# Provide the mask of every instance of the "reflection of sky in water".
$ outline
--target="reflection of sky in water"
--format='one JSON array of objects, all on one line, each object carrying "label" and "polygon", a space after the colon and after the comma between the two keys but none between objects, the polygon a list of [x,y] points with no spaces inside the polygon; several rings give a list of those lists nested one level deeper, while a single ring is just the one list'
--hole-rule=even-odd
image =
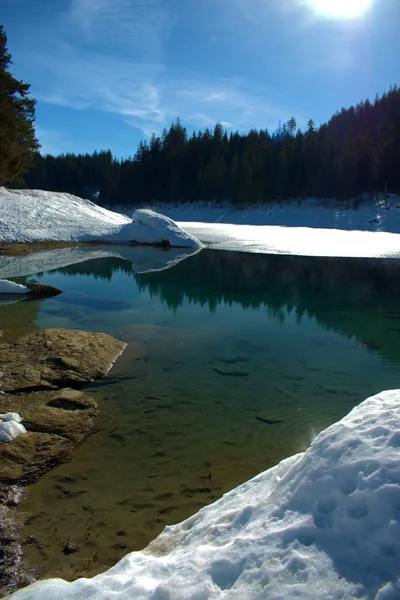
[{"label": "reflection of sky in water", "polygon": [[[90,555],[90,545],[81,532],[89,527],[100,531],[99,554],[114,561],[130,549],[142,547],[168,523],[179,521],[226,491],[288,455],[304,449],[321,429],[338,419],[366,397],[381,390],[398,387],[400,350],[399,261],[359,261],[217,252],[210,250],[199,254],[164,272],[137,275],[123,262],[105,260],[80,264],[38,277],[39,281],[65,289],[65,293],[40,303],[37,322],[40,327],[66,327],[108,332],[129,345],[114,367],[108,384],[90,387],[102,410],[95,432],[76,453],[71,462],[54,471],[30,489],[25,509],[37,515],[34,530],[50,533],[48,544],[53,551],[47,568],[59,565],[59,547],[64,537],[70,536]],[[80,496],[59,500],[57,485],[70,491],[84,491],[84,503]],[[129,546],[118,550],[119,539],[115,532],[121,529],[128,532]],[[281,422],[274,425],[263,424],[257,417]],[[82,511],[82,503],[94,510],[93,514]]]}]

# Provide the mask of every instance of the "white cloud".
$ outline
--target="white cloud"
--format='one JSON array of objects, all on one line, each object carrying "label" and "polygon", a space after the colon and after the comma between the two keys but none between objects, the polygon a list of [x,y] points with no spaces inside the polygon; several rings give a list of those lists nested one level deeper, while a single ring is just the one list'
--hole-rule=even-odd
[{"label": "white cloud", "polygon": [[197,127],[212,127],[218,121],[227,123],[230,127],[244,130],[253,127],[275,127],[278,121],[289,118],[292,111],[283,104],[270,102],[265,99],[272,93],[268,89],[248,84],[240,78],[221,79],[201,78],[190,72],[174,69],[164,69],[161,65],[136,63],[97,55],[93,55],[83,60],[71,48],[65,47],[61,56],[43,56],[41,60],[48,72],[49,89],[36,93],[37,99],[50,103],[77,109],[94,109],[121,115],[127,123],[139,129],[147,136],[154,132],[159,133],[179,116],[182,121]]},{"label": "white cloud", "polygon": [[[71,0],[63,28],[58,31],[58,39],[51,39],[51,51],[49,53],[50,40],[48,36],[42,53],[31,57],[32,65],[40,65],[40,77],[35,85],[34,95],[40,101],[81,110],[98,110],[119,115],[127,124],[140,130],[147,137],[154,132],[159,134],[178,117],[190,128],[213,127],[218,120],[231,129],[246,130],[253,127],[275,129],[278,121],[288,119],[294,111],[280,101],[276,100],[270,89],[248,83],[240,78],[222,78],[201,76],[191,71],[168,66],[167,43],[175,17],[168,7],[167,0]],[[299,122],[302,117],[295,112]],[[52,144],[44,141],[44,147]]]},{"label": "white cloud", "polygon": [[107,45],[108,50],[112,48],[135,54],[140,53],[153,58],[163,53],[163,42],[170,32],[175,22],[175,14],[167,8],[164,0],[73,0],[65,16],[74,29],[78,28],[83,35],[86,42]]}]

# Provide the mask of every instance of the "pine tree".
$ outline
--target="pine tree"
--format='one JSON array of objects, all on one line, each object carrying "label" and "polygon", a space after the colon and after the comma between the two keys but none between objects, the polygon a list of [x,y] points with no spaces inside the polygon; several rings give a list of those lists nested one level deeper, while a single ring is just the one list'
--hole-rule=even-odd
[{"label": "pine tree", "polygon": [[0,25],[0,182],[4,183],[18,180],[23,173],[31,166],[35,151],[40,147],[35,137],[34,122],[34,113],[35,101],[28,97],[30,85],[14,78],[10,72],[11,57],[7,50],[7,37],[2,25]]},{"label": "pine tree", "polygon": [[286,124],[286,127],[288,131],[290,136],[293,137],[295,133],[297,125],[296,119],[292,116],[288,121]]},{"label": "pine tree", "polygon": [[309,119],[308,123],[307,121],[307,125],[306,134],[305,132],[306,137],[310,137],[314,134],[316,130],[315,123],[313,120],[314,119]]}]

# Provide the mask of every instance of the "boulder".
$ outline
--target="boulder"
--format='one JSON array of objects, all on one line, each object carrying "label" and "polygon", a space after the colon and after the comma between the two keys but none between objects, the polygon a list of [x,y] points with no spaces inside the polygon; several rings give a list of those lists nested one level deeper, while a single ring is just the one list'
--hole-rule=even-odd
[{"label": "boulder", "polygon": [[30,291],[28,298],[31,299],[37,299],[48,298],[53,297],[62,293],[62,290],[48,285],[36,283],[29,283],[29,282],[25,284]]},{"label": "boulder", "polygon": [[68,387],[78,388],[106,375],[115,361],[125,348],[125,344],[106,334],[71,330],[48,329],[27,334],[11,344],[0,344],[1,362],[2,375],[0,384],[3,391],[12,393]]},{"label": "boulder", "polygon": [[9,394],[0,396],[0,412],[18,411],[23,423],[28,432],[20,435],[9,443],[0,444],[0,482],[26,484],[31,483],[53,467],[69,459],[75,447],[86,438],[92,427],[94,419],[97,413],[95,401],[86,393],[71,389],[63,389],[55,391],[44,391],[28,393]]},{"label": "boulder", "polygon": [[75,389],[106,375],[115,361],[125,348],[125,344],[106,334],[69,330],[50,329],[30,333],[20,338],[16,342],[0,344],[1,361],[0,398],[0,413],[18,413],[27,431],[8,443],[0,443],[0,482],[26,484],[34,481],[51,468],[69,459],[75,447],[86,438],[92,427],[97,411],[96,403],[89,395]]}]

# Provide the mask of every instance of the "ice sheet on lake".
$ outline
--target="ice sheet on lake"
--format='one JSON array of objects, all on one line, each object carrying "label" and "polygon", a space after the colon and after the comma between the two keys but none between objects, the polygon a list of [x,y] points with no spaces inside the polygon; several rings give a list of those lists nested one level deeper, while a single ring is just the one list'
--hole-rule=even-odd
[{"label": "ice sheet on lake", "polygon": [[330,229],[303,227],[269,226],[243,225],[212,223],[184,222],[180,224],[212,249],[273,254],[283,254],[309,256],[379,258],[400,258],[400,234],[396,233],[361,231],[357,230],[351,231],[336,229]]},{"label": "ice sheet on lake", "polygon": [[291,457],[235,489],[182,523],[167,528],[146,550],[129,554],[104,574],[70,583],[59,579],[40,582],[15,594],[14,600],[128,599],[145,600],[260,600],[301,598],[314,600],[370,598],[393,600],[399,598],[400,574],[400,389],[381,393],[366,400],[340,421],[319,434],[306,452]]}]

